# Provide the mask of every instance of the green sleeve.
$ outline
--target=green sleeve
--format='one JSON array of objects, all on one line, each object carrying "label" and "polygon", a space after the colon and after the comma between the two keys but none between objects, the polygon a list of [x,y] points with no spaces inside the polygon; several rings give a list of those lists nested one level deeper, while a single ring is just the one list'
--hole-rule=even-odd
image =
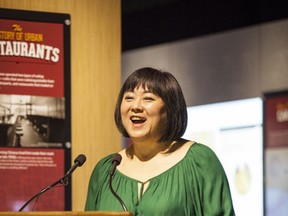
[{"label": "green sleeve", "polygon": [[193,165],[195,170],[193,180],[192,186],[194,191],[194,203],[196,214],[198,216],[202,215],[209,216],[233,216],[235,215],[228,181],[224,170],[219,160],[213,151],[208,147],[199,143],[194,150],[193,153],[194,161]]},{"label": "green sleeve", "polygon": [[85,207],[85,211],[94,211],[96,210],[97,200],[100,190],[104,183],[107,179],[107,175],[109,174],[109,170],[111,167],[111,161],[112,155],[109,155],[104,158],[97,164],[92,172],[89,183]]}]

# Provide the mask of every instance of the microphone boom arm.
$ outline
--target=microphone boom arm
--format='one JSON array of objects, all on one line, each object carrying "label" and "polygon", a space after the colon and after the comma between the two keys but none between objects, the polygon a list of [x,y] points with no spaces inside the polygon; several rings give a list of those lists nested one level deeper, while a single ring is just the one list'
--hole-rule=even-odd
[{"label": "microphone boom arm", "polygon": [[61,184],[65,186],[68,185],[67,178],[68,180],[67,176],[68,177],[66,174],[65,176],[58,180],[52,184],[44,188],[39,192],[36,194],[25,203],[19,210],[20,213],[30,202],[31,202],[36,198],[41,196],[44,193],[54,187],[58,184]]},{"label": "microphone boom arm", "polygon": [[117,165],[118,166],[121,162],[122,158],[120,154],[114,154],[113,158],[112,159],[112,168],[110,172],[109,185],[109,187],[112,193],[117,199],[121,205],[124,211],[128,211],[127,207],[126,206],[123,201],[119,196],[114,190],[112,186],[112,182],[113,176]]},{"label": "microphone boom arm", "polygon": [[69,184],[70,177],[74,171],[78,166],[82,166],[85,162],[86,160],[86,156],[82,154],[79,154],[75,160],[74,159],[74,164],[63,177],[58,180],[52,184],[44,188],[39,192],[27,201],[19,210],[20,213],[30,202],[31,202],[36,198],[41,196],[42,194],[59,184],[66,186]]},{"label": "microphone boom arm", "polygon": [[124,211],[128,211],[128,210],[126,206],[123,201],[119,196],[114,190],[112,186],[112,175],[110,175],[109,184],[110,189],[113,195],[117,198],[121,205]]}]

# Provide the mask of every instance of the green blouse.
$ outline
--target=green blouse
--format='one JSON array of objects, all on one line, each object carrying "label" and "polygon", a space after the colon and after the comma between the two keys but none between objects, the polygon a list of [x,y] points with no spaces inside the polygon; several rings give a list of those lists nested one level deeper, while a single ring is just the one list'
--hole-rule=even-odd
[{"label": "green blouse", "polygon": [[[191,146],[184,158],[171,168],[151,179],[148,188],[138,201],[138,181],[123,174],[116,169],[113,179],[113,188],[124,202],[128,209],[128,211],[133,213],[133,216],[177,216],[235,216],[228,182],[223,167],[214,152],[208,147],[200,143],[196,143]],[[112,163],[111,164],[112,154],[104,158],[97,164],[92,173],[89,185],[85,209],[87,211],[121,211],[123,210],[118,200],[114,197],[109,188],[109,175]]]}]

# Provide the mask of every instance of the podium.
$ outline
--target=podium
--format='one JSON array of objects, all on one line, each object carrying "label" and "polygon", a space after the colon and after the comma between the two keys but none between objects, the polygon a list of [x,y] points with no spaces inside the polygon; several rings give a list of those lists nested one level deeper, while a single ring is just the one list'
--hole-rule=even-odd
[{"label": "podium", "polygon": [[100,211],[88,211],[84,212],[68,211],[38,211],[40,212],[34,211],[36,212],[0,212],[0,216],[133,216],[131,212],[124,212]]}]

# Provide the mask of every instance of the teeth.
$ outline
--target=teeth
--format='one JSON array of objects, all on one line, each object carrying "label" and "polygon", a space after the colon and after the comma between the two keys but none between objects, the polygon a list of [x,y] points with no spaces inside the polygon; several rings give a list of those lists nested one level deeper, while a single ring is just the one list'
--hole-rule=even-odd
[{"label": "teeth", "polygon": [[132,117],[131,120],[145,120],[143,118],[137,117]]},{"label": "teeth", "polygon": [[146,119],[138,116],[134,116],[130,118],[132,122],[133,121],[142,121],[142,122],[146,120]]}]

